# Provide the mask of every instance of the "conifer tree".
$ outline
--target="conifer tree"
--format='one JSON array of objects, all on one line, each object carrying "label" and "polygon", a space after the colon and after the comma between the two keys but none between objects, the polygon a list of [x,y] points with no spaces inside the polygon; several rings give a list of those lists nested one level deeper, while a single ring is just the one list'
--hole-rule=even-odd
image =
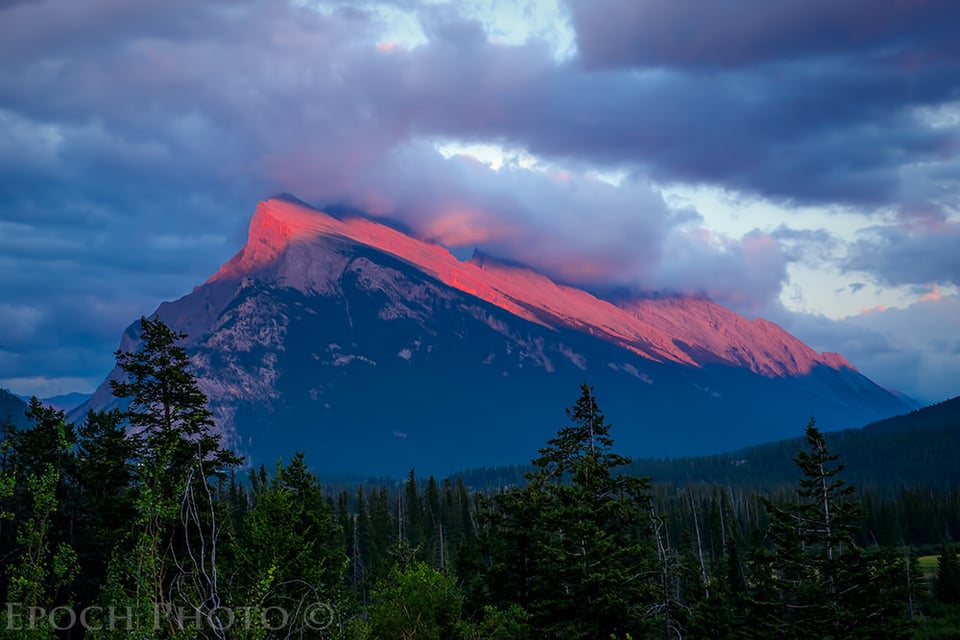
[{"label": "conifer tree", "polygon": [[391,510],[392,501],[386,486],[378,489],[371,489],[369,493],[369,499],[371,535],[371,547],[372,551],[367,568],[370,580],[375,584],[376,579],[383,577],[389,568],[388,557],[388,551],[397,539],[397,528]]},{"label": "conifer tree", "polygon": [[99,585],[103,582],[111,554],[116,547],[124,542],[135,513],[134,498],[132,489],[133,469],[131,463],[133,455],[133,441],[127,437],[120,410],[89,412],[77,429],[76,461],[73,472],[74,493],[79,517],[72,527],[80,568],[76,588],[80,604],[87,604],[95,599]]},{"label": "conifer tree", "polygon": [[205,480],[215,474],[222,474],[242,461],[236,454],[222,445],[220,434],[216,432],[213,416],[207,406],[207,401],[190,369],[190,360],[181,342],[188,336],[170,329],[162,320],[141,317],[141,344],[135,352],[116,351],[117,365],[126,373],[126,379],[110,381],[114,396],[130,401],[124,416],[129,424],[130,435],[136,439],[142,467],[154,482],[153,489],[163,498],[179,500],[189,468],[196,464],[203,466],[198,480]]},{"label": "conifer tree", "polygon": [[418,489],[415,470],[411,469],[408,475],[404,488],[402,503],[402,508],[399,513],[401,530],[401,536],[412,553],[413,557],[420,558],[428,554],[425,549],[426,544],[424,526],[424,515],[422,502]]},{"label": "conifer tree", "polygon": [[[882,554],[868,554],[856,545],[854,537],[863,513],[859,503],[852,497],[853,489],[837,476],[844,468],[827,448],[825,439],[811,418],[805,432],[808,449],[800,451],[794,459],[802,473],[795,500],[781,505],[765,499],[770,522],[767,535],[772,543],[772,557],[757,550],[757,557],[768,559],[757,564],[753,574],[753,615],[757,623],[753,630],[758,635],[798,638],[843,638],[904,637],[907,632],[902,624],[903,595],[896,587],[897,562]],[[769,579],[762,574],[770,570]]]},{"label": "conifer tree", "polygon": [[[114,395],[128,403],[123,415],[134,446],[137,532],[132,553],[125,550],[115,554],[104,594],[116,604],[130,606],[134,613],[129,637],[154,637],[156,609],[184,604],[202,619],[220,606],[221,600],[216,554],[220,530],[210,480],[224,476],[242,460],[222,444],[205,397],[190,370],[190,362],[182,342],[187,335],[172,330],[161,319],[140,318],[140,346],[133,352],[116,351],[116,361],[126,378],[110,381]],[[171,634],[178,629],[177,620],[166,620]]]},{"label": "conifer tree", "polygon": [[655,600],[650,581],[654,560],[647,524],[651,508],[648,480],[621,475],[620,471],[630,460],[614,453],[608,425],[595,400],[592,387],[584,384],[576,404],[567,413],[572,425],[561,428],[533,462],[535,469],[528,476],[529,486],[496,496],[487,537],[493,562],[488,586],[503,604],[512,600],[529,609],[538,638],[601,638],[639,634],[649,628]]},{"label": "conifer tree", "polygon": [[[9,438],[5,437],[0,440],[0,527],[2,527],[2,522],[13,518],[13,513],[8,502],[13,495],[15,484],[15,479],[13,474],[8,466],[8,455],[11,444]],[[4,427],[10,424],[5,422]]]},{"label": "conifer tree", "polygon": [[344,545],[343,532],[315,477],[308,469],[302,453],[297,453],[285,466],[278,466],[276,474],[260,491],[245,518],[239,535],[237,600],[242,603],[262,605],[268,610],[271,606],[284,608],[290,615],[320,602],[337,602],[342,598],[349,558]]}]

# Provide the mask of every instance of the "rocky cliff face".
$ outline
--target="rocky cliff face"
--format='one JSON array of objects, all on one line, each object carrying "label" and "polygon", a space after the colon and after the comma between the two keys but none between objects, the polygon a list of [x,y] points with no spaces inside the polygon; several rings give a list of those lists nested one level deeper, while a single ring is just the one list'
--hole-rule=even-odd
[{"label": "rocky cliff face", "polygon": [[[712,452],[799,433],[812,413],[824,427],[848,428],[907,409],[902,401],[870,382],[837,354],[819,354],[772,323],[746,319],[706,299],[676,298],[606,301],[577,288],[556,284],[540,273],[477,256],[462,262],[440,247],[363,217],[332,217],[286,199],[272,199],[257,206],[246,246],[207,282],[179,300],[161,305],[156,314],[189,336],[188,350],[221,427],[238,449],[264,463],[303,449],[316,466],[338,471],[402,473],[410,468],[439,472],[470,466],[526,461],[564,421],[563,408],[572,403],[582,380],[595,385],[622,451],[650,456]],[[106,406],[111,400],[106,382],[87,406]],[[136,332],[131,326],[120,347],[134,349]]]}]

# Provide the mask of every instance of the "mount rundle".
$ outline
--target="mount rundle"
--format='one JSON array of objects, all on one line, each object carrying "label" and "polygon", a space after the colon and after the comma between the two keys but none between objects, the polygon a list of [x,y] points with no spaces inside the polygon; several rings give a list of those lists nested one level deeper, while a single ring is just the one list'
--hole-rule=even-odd
[{"label": "mount rundle", "polygon": [[[567,420],[562,409],[575,399],[581,381],[594,385],[621,452],[641,456],[712,453],[799,434],[812,414],[825,429],[853,427],[912,408],[868,379],[837,354],[819,354],[771,322],[747,319],[707,299],[687,297],[605,300],[527,269],[478,256],[463,262],[442,248],[360,215],[329,215],[283,196],[258,203],[245,247],[205,283],[178,300],[162,304],[155,313],[175,329],[189,334],[187,347],[201,386],[227,439],[254,462],[269,464],[296,451],[305,451],[314,467],[332,472],[402,474],[412,468],[438,474],[481,465],[524,463]],[[78,413],[113,404],[107,381]],[[135,323],[123,334],[120,349],[134,350],[139,328]]]}]

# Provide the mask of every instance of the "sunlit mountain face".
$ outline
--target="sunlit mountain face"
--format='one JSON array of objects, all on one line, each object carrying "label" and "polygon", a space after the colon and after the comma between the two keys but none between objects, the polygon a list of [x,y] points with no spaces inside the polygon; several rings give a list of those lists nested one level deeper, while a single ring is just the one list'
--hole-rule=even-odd
[{"label": "sunlit mountain face", "polygon": [[[908,409],[906,402],[863,377],[840,354],[820,354],[774,324],[761,319],[747,319],[707,299],[690,297],[601,298],[581,289],[560,284],[533,270],[480,256],[461,261],[442,247],[361,215],[330,216],[285,197],[261,202],[252,219],[247,244],[208,281],[183,298],[160,306],[156,314],[186,334],[193,364],[220,426],[233,444],[255,462],[269,462],[302,449],[315,466],[336,472],[401,474],[413,467],[430,472],[525,461],[566,420],[562,409],[575,399],[579,382],[593,383],[621,451],[648,456],[717,452],[799,433],[812,414],[824,428],[852,427]],[[109,387],[105,382],[84,409],[109,405]],[[122,349],[136,348],[136,325],[123,336]]]},{"label": "sunlit mountain face", "polygon": [[[478,255],[467,261],[458,260],[442,246],[424,242],[377,222],[357,217],[341,220],[286,200],[275,199],[260,204],[251,224],[248,245],[208,282],[214,282],[264,272],[289,249],[327,237],[347,239],[400,258],[448,286],[486,301],[523,319],[548,327],[574,329],[602,338],[650,360],[700,366],[708,362],[727,362],[769,376],[808,374],[814,367],[853,368],[838,354],[818,354],[782,329],[761,319],[750,321],[706,299],[689,298],[643,299],[608,302],[576,288],[556,284],[546,277],[529,269],[504,265]],[[296,265],[276,280],[305,292],[323,290],[330,282],[327,274],[313,274],[307,264],[297,272]]]}]

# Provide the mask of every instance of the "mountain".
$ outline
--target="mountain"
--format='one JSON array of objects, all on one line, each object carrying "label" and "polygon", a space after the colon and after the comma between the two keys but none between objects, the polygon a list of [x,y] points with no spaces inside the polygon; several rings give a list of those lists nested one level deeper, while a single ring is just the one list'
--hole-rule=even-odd
[{"label": "mountain", "polygon": [[[955,490],[960,484],[960,458],[956,454],[960,441],[960,397],[859,428],[826,433],[827,443],[832,452],[840,455],[845,468],[843,474],[845,480],[861,488],[877,488],[889,491],[899,491],[906,487],[922,487]],[[778,485],[795,484],[798,472],[791,459],[806,445],[800,437],[748,448],[733,453],[686,460],[636,461],[633,471],[652,475],[659,480],[681,484],[697,482],[768,489]]]},{"label": "mountain", "polygon": [[73,409],[82,405],[90,399],[91,395],[90,393],[71,392],[69,393],[43,398],[42,402],[55,408],[69,412]]},{"label": "mountain", "polygon": [[881,432],[900,431],[916,432],[921,431],[932,431],[948,429],[953,429],[960,433],[960,396],[905,414],[875,422],[864,427],[865,430]]},{"label": "mountain", "polygon": [[[533,270],[478,255],[461,262],[443,247],[355,213],[329,215],[289,199],[276,198],[258,204],[245,246],[204,284],[177,301],[161,304],[156,315],[190,336],[187,344],[201,387],[229,441],[260,463],[303,449],[319,469],[400,475],[412,467],[436,473],[479,465],[528,460],[566,420],[562,409],[574,402],[581,381],[593,383],[623,450],[658,455],[709,453],[794,434],[815,413],[827,429],[848,427],[910,410],[909,404],[865,378],[838,354],[819,354],[769,321],[746,319],[707,299],[683,297],[601,299],[578,288],[558,284]],[[74,414],[112,403],[107,381]],[[121,339],[120,349],[136,348],[137,326],[132,324]]]},{"label": "mountain", "polygon": [[28,407],[26,403],[17,396],[4,389],[0,389],[0,425],[8,421],[17,426],[22,426],[26,425],[27,421],[24,414]]},{"label": "mountain", "polygon": [[[85,403],[91,398],[91,394],[87,393],[72,392],[43,398],[39,400],[44,404],[63,411],[69,412]],[[18,395],[17,397],[28,403],[32,399],[28,396]]]}]

